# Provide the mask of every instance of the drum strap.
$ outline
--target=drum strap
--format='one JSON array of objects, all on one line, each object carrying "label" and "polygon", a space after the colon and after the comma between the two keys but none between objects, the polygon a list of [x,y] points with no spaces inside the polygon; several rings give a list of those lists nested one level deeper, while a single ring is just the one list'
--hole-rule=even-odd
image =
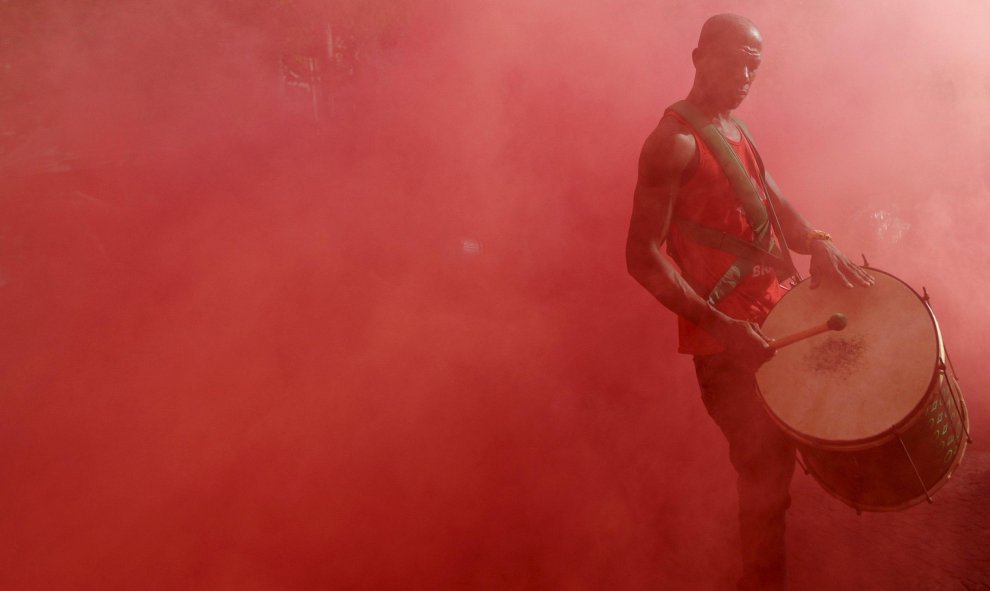
[{"label": "drum strap", "polygon": [[[691,125],[709,148],[740,200],[747,219],[754,231],[754,241],[750,243],[722,232],[681,219],[674,220],[686,235],[704,245],[734,254],[737,258],[717,282],[707,296],[708,302],[714,305],[734,290],[752,271],[756,265],[772,266],[777,272],[789,277],[796,273],[785,244],[783,257],[772,236],[771,225],[779,237],[783,236],[774,212],[768,211],[752,178],[740,161],[738,156],[715,126],[693,105],[686,101],[680,101],[669,107]],[[747,129],[738,119],[733,118],[742,131],[754,152],[761,174],[765,174],[762,161]]]},{"label": "drum strap", "polygon": [[765,250],[755,243],[746,241],[724,232],[683,219],[678,219],[676,222],[681,230],[688,236],[702,245],[729,253],[753,263],[772,267],[783,277],[788,277],[792,275],[793,271],[789,264],[780,255],[780,250],[776,243],[771,243],[769,249]]},{"label": "drum strap", "polygon": [[[797,283],[802,280],[800,273],[794,263],[782,228],[776,212],[778,206],[777,197],[772,190],[767,189],[767,199],[769,218],[783,251],[783,257],[786,261],[786,268],[780,276],[781,279],[793,278]],[[732,120],[736,123],[747,140],[753,152],[765,186],[769,186],[766,177],[766,169],[754,140],[746,125],[738,118],[732,115]]]}]

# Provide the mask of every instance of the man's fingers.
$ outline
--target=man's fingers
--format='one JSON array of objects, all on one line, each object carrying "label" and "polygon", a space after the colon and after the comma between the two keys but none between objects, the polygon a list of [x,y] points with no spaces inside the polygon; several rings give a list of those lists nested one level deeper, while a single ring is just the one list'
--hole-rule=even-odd
[{"label": "man's fingers", "polygon": [[870,286],[875,284],[875,278],[861,267],[856,266],[855,268],[858,276],[865,286]]},{"label": "man's fingers", "polygon": [[759,325],[753,322],[749,323],[750,329],[762,339],[764,345],[757,352],[757,356],[756,358],[760,365],[770,360],[775,355],[776,351],[770,347],[770,340],[762,331]]},{"label": "man's fingers", "polygon": [[854,286],[848,275],[852,274],[852,270],[846,265],[841,264],[839,261],[833,261],[832,268],[833,275],[847,288],[853,288]]},{"label": "man's fingers", "polygon": [[758,334],[762,339],[768,343],[770,342],[770,339],[762,332],[761,328],[758,324],[754,323],[750,323],[752,330]]},{"label": "man's fingers", "polygon": [[851,282],[849,277],[846,273],[841,271],[837,271],[837,274],[846,288],[852,288],[856,286]]},{"label": "man's fingers", "polygon": [[[874,279],[860,267],[846,260],[843,271],[843,275],[847,282],[851,282],[861,286],[868,286],[873,285]],[[854,287],[850,283],[849,287]]]},{"label": "man's fingers", "polygon": [[840,253],[829,253],[826,259],[812,260],[811,279],[811,289],[817,289],[825,278],[830,282],[834,281],[847,288],[853,288],[857,286],[870,286],[875,284],[875,279],[866,271],[853,263]]}]

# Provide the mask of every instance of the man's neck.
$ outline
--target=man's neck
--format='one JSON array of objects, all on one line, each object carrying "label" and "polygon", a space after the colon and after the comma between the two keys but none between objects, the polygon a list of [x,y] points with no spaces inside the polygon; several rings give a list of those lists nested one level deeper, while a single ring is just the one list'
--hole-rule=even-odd
[{"label": "man's neck", "polygon": [[708,97],[696,87],[692,88],[685,100],[691,103],[704,114],[706,118],[713,122],[719,122],[728,120],[731,114],[731,109],[721,108],[714,105],[712,100]]}]

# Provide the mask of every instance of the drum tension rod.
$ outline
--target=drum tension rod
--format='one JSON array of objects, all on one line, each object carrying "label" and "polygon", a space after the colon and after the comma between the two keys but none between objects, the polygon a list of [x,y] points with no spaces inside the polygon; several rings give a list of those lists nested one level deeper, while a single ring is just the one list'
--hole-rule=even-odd
[{"label": "drum tension rod", "polygon": [[923,286],[923,294],[922,298],[925,303],[926,301],[926,303],[930,301],[930,295],[929,295],[925,286]]},{"label": "drum tension rod", "polygon": [[861,254],[863,261],[863,266],[866,267],[870,267],[870,265],[865,255],[861,253]]},{"label": "drum tension rod", "polygon": [[956,412],[959,417],[960,423],[962,427],[963,432],[966,436],[967,443],[972,445],[973,441],[967,424],[968,422],[968,416],[964,416],[958,400],[954,397],[952,397],[953,403],[956,409]]},{"label": "drum tension rod", "polygon": [[938,369],[942,374],[949,391],[950,396],[964,434],[966,437],[967,443],[972,444],[973,440],[967,425],[968,421],[968,416],[964,414],[964,409],[960,404],[961,394],[958,390],[958,386],[954,386],[952,381],[948,380],[951,368],[951,376],[955,379],[955,371],[950,357],[948,367],[941,358],[938,363]]},{"label": "drum tension rod", "polygon": [[895,435],[910,463],[916,475],[929,504],[933,503],[933,498],[929,495],[927,487],[914,461],[900,435],[895,429],[894,431]]}]

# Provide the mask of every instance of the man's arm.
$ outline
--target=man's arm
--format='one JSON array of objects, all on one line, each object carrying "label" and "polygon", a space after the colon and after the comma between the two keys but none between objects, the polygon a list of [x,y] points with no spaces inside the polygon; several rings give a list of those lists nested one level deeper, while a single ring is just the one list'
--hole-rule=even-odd
[{"label": "man's arm", "polygon": [[628,272],[667,308],[697,324],[701,324],[706,316],[712,312],[707,302],[690,287],[669,259],[662,254],[661,247],[669,234],[680,177],[689,164],[696,148],[692,135],[673,133],[660,127],[647,139],[640,156],[638,180],[634,193],[633,209],[626,247],[626,259]]},{"label": "man's arm", "polygon": [[850,261],[835,245],[831,240],[808,240],[808,236],[814,229],[796,209],[784,197],[779,187],[768,171],[765,176],[768,190],[775,196],[774,202],[779,205],[776,210],[781,226],[790,249],[801,254],[811,254],[811,265],[812,287],[817,287],[826,276],[848,287],[873,285],[874,279],[861,268]]},{"label": "man's arm", "polygon": [[755,324],[728,317],[713,307],[689,285],[674,265],[661,251],[661,246],[668,236],[681,177],[693,159],[697,148],[694,137],[665,121],[647,138],[640,156],[639,171],[626,249],[627,266],[629,273],[667,308],[700,326],[724,344],[728,350],[739,355],[741,361],[756,366],[773,356],[766,339]]}]

